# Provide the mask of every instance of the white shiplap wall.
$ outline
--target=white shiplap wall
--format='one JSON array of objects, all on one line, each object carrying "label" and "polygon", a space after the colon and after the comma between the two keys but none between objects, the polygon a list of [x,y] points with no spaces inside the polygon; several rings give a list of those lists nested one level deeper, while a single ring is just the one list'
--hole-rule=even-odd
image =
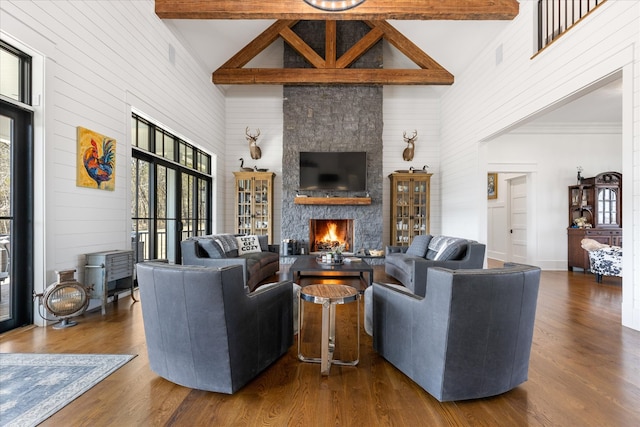
[{"label": "white shiplap wall", "polygon": [[[385,225],[383,242],[390,243],[390,189],[388,175],[397,170],[407,170],[412,166],[417,169],[421,169],[424,165],[428,165],[428,171],[433,174],[431,178],[430,189],[431,193],[430,204],[430,234],[439,234],[441,229],[440,156],[440,103],[439,96],[432,88],[426,87],[400,86],[385,86],[383,94],[383,116],[384,120],[383,135],[383,216]],[[415,129],[418,133],[413,161],[408,162],[403,160],[402,154],[407,145],[403,138],[403,133],[412,134]]]},{"label": "white shiplap wall", "polygon": [[[244,166],[266,169],[276,174],[274,182],[273,243],[277,244],[280,240],[282,191],[283,115],[283,86],[256,86],[240,86],[227,89],[226,122],[226,143],[225,170],[223,175],[227,192],[225,196],[225,227],[218,232],[235,232],[234,213],[235,195],[233,190],[235,182],[233,172],[240,170],[240,158],[244,158]],[[248,142],[245,133],[247,127],[251,128],[249,133],[255,134],[257,129],[261,129],[257,144],[261,149],[262,155],[261,159],[253,160],[250,155]]]},{"label": "white shiplap wall", "polygon": [[[82,282],[85,253],[103,250],[130,248],[130,117],[132,108],[137,109],[197,146],[223,160],[224,150],[224,95],[210,83],[210,73],[191,57],[188,52],[155,14],[153,0],[72,2],[64,1],[7,1],[0,2],[2,37],[10,41],[17,41],[30,53],[44,57],[44,74],[36,72],[34,78],[43,80],[47,88],[34,96],[42,101],[37,107],[36,125],[42,132],[36,144],[43,151],[36,153],[36,169],[44,170],[41,181],[36,183],[36,194],[42,194],[45,204],[37,213],[36,222],[44,224],[43,247],[39,248],[46,265],[42,277],[36,277],[36,290],[55,280],[55,270],[77,268],[77,279]],[[116,139],[116,189],[112,192],[76,187],[76,126],[82,126]],[[216,183],[219,192],[223,183]]]},{"label": "white shiplap wall", "polygon": [[[442,153],[441,160],[443,203],[442,207],[443,231],[482,240],[486,239],[486,216],[485,177],[488,159],[483,143],[518,122],[607,76],[622,69],[623,81],[622,168],[624,179],[624,245],[633,245],[633,250],[625,251],[622,323],[640,330],[640,91],[640,1],[609,1],[604,3],[593,13],[534,58],[535,28],[535,1],[521,1],[519,14],[498,38],[486,48],[465,72],[457,76],[455,85],[442,98]],[[501,45],[503,50],[504,61],[496,66],[495,51]]]}]

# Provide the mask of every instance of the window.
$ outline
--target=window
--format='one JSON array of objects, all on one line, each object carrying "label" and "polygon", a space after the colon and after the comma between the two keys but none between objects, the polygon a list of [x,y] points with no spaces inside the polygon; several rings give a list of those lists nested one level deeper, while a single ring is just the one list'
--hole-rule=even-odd
[{"label": "window", "polygon": [[211,230],[211,192],[212,184],[210,155],[140,116],[133,114],[132,119],[132,199],[132,237],[136,244],[137,259],[166,259],[172,262],[180,262],[180,241],[192,236],[210,234]]},{"label": "window", "polygon": [[31,105],[31,96],[30,92],[31,84],[31,57],[8,44],[0,40],[0,94],[19,102],[29,105]]}]

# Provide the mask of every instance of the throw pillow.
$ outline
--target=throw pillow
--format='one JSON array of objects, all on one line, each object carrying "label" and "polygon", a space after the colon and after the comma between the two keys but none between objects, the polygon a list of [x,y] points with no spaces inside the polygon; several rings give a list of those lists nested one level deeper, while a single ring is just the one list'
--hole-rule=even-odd
[{"label": "throw pillow", "polygon": [[228,257],[233,251],[238,249],[236,239],[234,235],[230,234],[220,234],[216,236],[222,247],[225,253]]},{"label": "throw pillow", "polygon": [[236,237],[237,241],[238,249],[238,254],[241,255],[250,253],[254,253],[261,252],[262,250],[259,243],[258,236],[254,235],[249,235],[243,236]]},{"label": "throw pillow", "polygon": [[446,245],[439,250],[434,259],[439,261],[452,260],[456,260],[460,258],[464,253],[466,249],[467,242],[463,240],[456,240]]},{"label": "throw pillow", "polygon": [[203,250],[207,253],[209,258],[219,259],[226,258],[225,254],[223,250],[219,244],[211,239],[201,239],[197,242]]},{"label": "throw pillow", "polygon": [[607,248],[610,246],[606,244],[603,244],[593,239],[586,238],[581,240],[581,247],[587,251],[591,251],[600,249]]},{"label": "throw pillow", "polygon": [[259,243],[262,251],[265,252],[269,251],[268,240],[269,235],[262,235],[258,236]]},{"label": "throw pillow", "polygon": [[429,243],[432,237],[431,235],[419,235],[414,237],[412,242],[406,252],[407,255],[417,256],[420,257],[424,257],[426,253]]}]

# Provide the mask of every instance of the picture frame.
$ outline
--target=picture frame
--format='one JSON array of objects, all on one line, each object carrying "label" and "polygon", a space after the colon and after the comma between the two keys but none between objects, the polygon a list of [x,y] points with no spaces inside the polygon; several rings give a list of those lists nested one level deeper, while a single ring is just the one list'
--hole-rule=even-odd
[{"label": "picture frame", "polygon": [[84,187],[102,190],[115,191],[116,147],[116,140],[83,127],[77,126],[77,133],[76,185],[79,187]]},{"label": "picture frame", "polygon": [[497,173],[488,173],[487,176],[487,197],[489,200],[493,199],[497,199],[498,195],[498,180]]}]

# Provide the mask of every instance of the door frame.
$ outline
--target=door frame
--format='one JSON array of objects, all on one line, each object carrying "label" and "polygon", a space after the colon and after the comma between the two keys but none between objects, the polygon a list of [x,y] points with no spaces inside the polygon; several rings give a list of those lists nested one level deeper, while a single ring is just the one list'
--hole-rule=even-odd
[{"label": "door frame", "polygon": [[[526,176],[527,202],[527,219],[527,243],[526,258],[528,264],[537,265],[538,262],[536,249],[537,247],[537,215],[535,214],[537,209],[537,180],[538,166],[534,163],[511,163],[507,164],[499,163],[487,163],[486,171],[495,172],[499,174],[517,174]],[[488,218],[487,214],[488,208],[487,202],[485,196],[485,210],[484,215],[485,239],[487,239],[488,229]],[[510,206],[507,206],[508,213],[507,214],[510,222]],[[508,245],[508,256],[511,257],[510,249],[510,241]],[[482,190],[486,192],[485,185]],[[506,195],[510,198],[510,193]]]},{"label": "door frame", "polygon": [[[0,333],[25,325],[33,323],[34,257],[33,259],[34,241],[34,139],[33,132],[34,115],[32,111],[1,99],[2,114],[14,120],[15,137],[20,143],[12,143],[11,150],[11,211],[9,217],[11,222],[10,257],[10,268],[9,272],[11,280],[10,305],[11,316],[7,319],[0,322]],[[20,215],[15,214],[20,211]]]}]

